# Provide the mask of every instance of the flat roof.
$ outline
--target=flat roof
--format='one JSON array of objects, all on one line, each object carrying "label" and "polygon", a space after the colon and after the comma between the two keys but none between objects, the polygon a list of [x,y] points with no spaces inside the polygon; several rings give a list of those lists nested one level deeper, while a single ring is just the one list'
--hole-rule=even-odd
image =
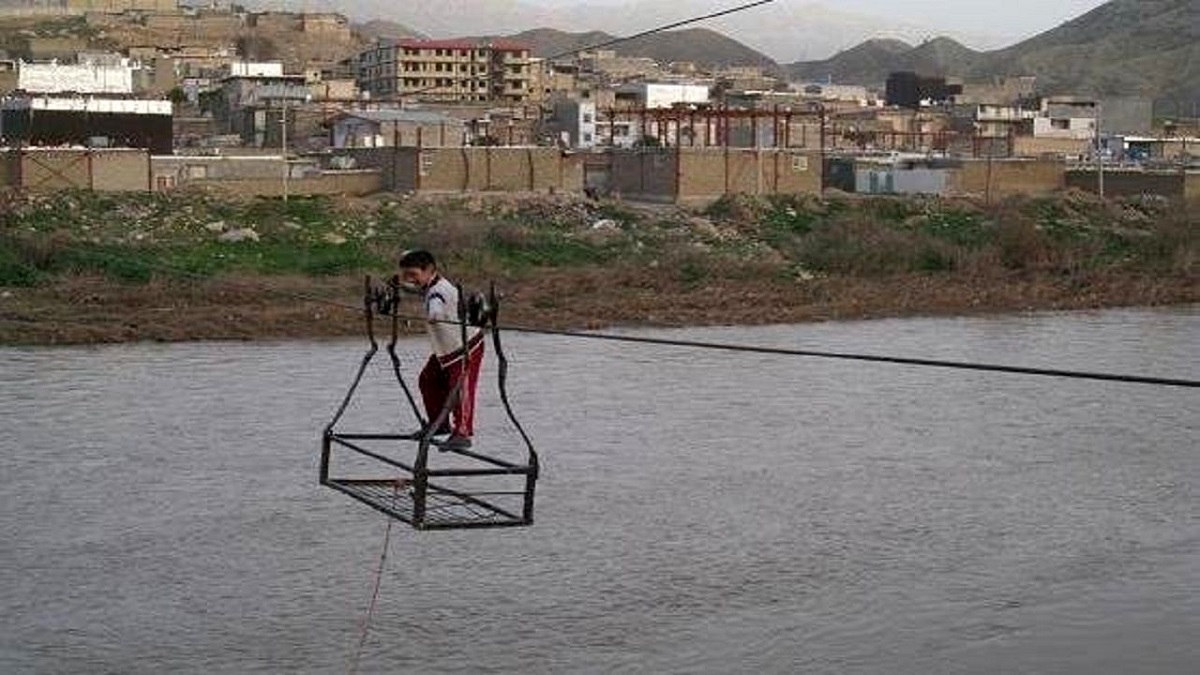
[{"label": "flat roof", "polygon": [[12,96],[4,99],[0,105],[6,110],[20,110],[118,114],[173,115],[173,105],[171,101],[165,100],[102,98],[92,97]]},{"label": "flat roof", "polygon": [[376,110],[374,111],[346,111],[341,117],[353,117],[375,122],[399,122],[421,124],[462,123],[460,119],[432,111],[410,110]]},{"label": "flat roof", "polygon": [[407,48],[426,49],[455,49],[468,50],[484,48],[488,48],[505,51],[531,51],[530,46],[524,43],[505,39],[484,40],[454,39],[444,39],[426,40],[410,38],[405,38],[393,42],[398,46]]}]

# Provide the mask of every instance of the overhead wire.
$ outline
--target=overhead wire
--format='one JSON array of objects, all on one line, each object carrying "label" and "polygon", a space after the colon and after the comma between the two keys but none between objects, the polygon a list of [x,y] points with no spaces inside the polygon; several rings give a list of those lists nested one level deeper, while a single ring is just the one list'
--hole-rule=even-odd
[{"label": "overhead wire", "polygon": [[[740,5],[672,22],[641,31],[628,36],[618,37],[598,43],[570,49],[557,53],[545,58],[546,63],[587,51],[604,48],[711,19],[717,18],[748,10],[774,2],[776,0],[755,0]],[[401,98],[434,92],[445,89],[445,85],[432,85],[397,95]],[[485,75],[470,78],[468,82],[473,85],[490,78]],[[454,93],[444,91],[440,93]]]}]

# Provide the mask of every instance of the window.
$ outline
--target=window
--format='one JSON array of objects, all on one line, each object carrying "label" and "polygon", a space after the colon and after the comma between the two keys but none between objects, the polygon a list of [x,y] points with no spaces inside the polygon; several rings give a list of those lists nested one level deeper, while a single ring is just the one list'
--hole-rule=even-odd
[{"label": "window", "polygon": [[593,122],[593,117],[591,113],[583,113],[582,118],[582,122],[586,124]]},{"label": "window", "polygon": [[1059,130],[1068,130],[1070,127],[1070,119],[1051,119],[1051,128]]}]

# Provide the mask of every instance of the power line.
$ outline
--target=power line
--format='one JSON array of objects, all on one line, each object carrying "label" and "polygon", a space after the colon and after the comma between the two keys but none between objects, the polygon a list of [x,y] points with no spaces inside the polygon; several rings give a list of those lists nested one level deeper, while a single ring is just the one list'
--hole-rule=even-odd
[{"label": "power line", "polygon": [[604,42],[570,50],[548,57],[548,61],[564,58],[578,53],[607,47],[699,22],[747,10],[774,2],[774,0],[758,0],[746,4],[704,15],[678,21],[642,31],[628,36],[620,37]]},{"label": "power line", "polygon": [[[744,4],[698,16],[680,20],[645,30],[628,36],[620,37],[594,44],[565,51],[545,58],[545,63],[583,52],[607,47],[703,21],[744,11],[771,3],[776,0],[756,0]],[[414,96],[443,89],[442,85],[435,85],[414,90],[397,96]],[[490,78],[483,76],[479,76],[467,81],[473,85],[481,81],[486,81]]]},{"label": "power line", "polygon": [[700,341],[550,329],[515,325],[500,325],[501,330],[590,339],[748,353],[822,358],[993,372],[1046,376],[1062,378],[1200,388],[1200,380],[1119,374],[953,361],[931,359],[770,347]]}]

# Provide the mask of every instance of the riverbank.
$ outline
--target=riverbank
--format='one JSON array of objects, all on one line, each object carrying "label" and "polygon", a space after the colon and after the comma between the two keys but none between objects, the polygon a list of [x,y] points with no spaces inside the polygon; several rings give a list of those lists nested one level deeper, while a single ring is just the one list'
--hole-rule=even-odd
[{"label": "riverbank", "polygon": [[1200,302],[1196,261],[1200,234],[1195,215],[1175,205],[1151,200],[1105,202],[1083,194],[989,205],[959,200],[854,197],[726,199],[703,211],[545,195],[510,195],[428,198],[383,197],[364,200],[237,200],[211,193],[118,196],[74,193],[42,198],[8,192],[0,203],[5,225],[0,263],[0,344],[49,344],[163,340],[323,337],[359,334],[362,274],[387,274],[397,251],[422,245],[440,253],[450,274],[477,288],[493,280],[505,295],[504,319],[512,323],[591,329],[611,325],[748,324],[894,316],[966,314]]}]

